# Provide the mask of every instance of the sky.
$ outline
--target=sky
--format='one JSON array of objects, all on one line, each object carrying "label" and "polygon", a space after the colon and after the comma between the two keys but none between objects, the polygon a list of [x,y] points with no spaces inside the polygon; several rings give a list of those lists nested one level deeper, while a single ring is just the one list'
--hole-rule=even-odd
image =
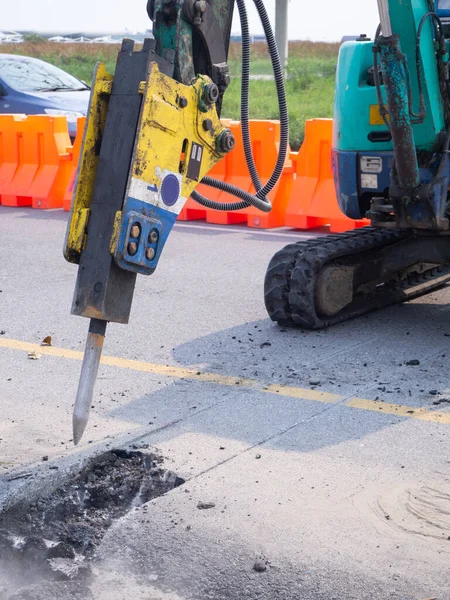
[{"label": "sky", "polygon": [[[146,11],[146,0],[78,0],[72,3],[65,0],[0,0],[1,12],[1,29],[73,32],[82,31],[142,31],[150,27]],[[294,0],[289,0],[290,19],[289,34],[290,39],[306,39],[316,41],[338,41],[345,35],[354,35],[365,33],[372,37],[378,23],[377,0]],[[247,0],[252,34],[262,33],[262,29],[252,0]],[[275,0],[266,0],[265,4],[273,23],[275,16]],[[239,32],[239,24],[236,18],[232,32]]]}]

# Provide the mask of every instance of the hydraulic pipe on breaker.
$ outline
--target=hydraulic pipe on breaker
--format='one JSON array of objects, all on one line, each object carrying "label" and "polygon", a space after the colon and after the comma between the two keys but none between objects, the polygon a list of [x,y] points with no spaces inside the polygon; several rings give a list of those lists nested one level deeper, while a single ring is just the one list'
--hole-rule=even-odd
[{"label": "hydraulic pipe on breaker", "polygon": [[381,22],[382,34],[377,41],[380,50],[382,71],[388,106],[390,127],[394,148],[396,169],[400,186],[406,190],[416,189],[420,184],[420,178],[413,132],[410,116],[410,109],[408,97],[408,78],[406,60],[401,48],[399,35],[393,34],[389,12],[388,0],[378,0],[378,4]]}]

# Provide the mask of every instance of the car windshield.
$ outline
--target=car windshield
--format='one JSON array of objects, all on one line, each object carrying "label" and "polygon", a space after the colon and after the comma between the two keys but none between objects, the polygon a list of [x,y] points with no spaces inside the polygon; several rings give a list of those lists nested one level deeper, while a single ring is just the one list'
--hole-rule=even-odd
[{"label": "car windshield", "polygon": [[7,56],[0,56],[0,78],[11,88],[20,92],[45,91],[71,91],[89,89],[88,86],[76,78],[60,69],[41,60],[24,57],[19,59]]}]

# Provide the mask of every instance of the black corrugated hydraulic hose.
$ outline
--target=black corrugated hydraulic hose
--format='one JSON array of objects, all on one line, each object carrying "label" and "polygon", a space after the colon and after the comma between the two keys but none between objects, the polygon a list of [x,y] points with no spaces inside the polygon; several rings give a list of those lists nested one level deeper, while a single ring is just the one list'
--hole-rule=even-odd
[{"label": "black corrugated hydraulic hose", "polygon": [[284,74],[274,36],[263,0],[253,0],[261,21],[267,41],[269,54],[271,59],[278,99],[280,122],[280,142],[278,156],[274,170],[268,182],[262,186],[252,152],[249,121],[249,92],[250,70],[250,35],[245,0],[236,0],[240,17],[242,33],[242,79],[241,102],[241,125],[244,150],[249,173],[256,191],[256,196],[227,183],[207,177],[203,178],[202,183],[235,196],[241,200],[240,202],[220,203],[212,201],[195,191],[191,194],[194,200],[205,207],[221,211],[235,211],[254,206],[264,212],[270,212],[273,207],[267,195],[274,189],[282,174],[286,159],[289,140],[289,122],[284,80]]}]

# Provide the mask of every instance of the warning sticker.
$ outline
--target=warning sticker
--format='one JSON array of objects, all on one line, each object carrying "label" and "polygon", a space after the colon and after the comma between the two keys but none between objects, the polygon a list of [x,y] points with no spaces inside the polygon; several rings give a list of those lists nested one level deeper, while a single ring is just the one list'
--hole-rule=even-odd
[{"label": "warning sticker", "polygon": [[367,189],[378,189],[378,176],[374,174],[361,174],[361,187]]},{"label": "warning sticker", "polygon": [[373,156],[362,156],[360,160],[360,165],[362,173],[381,173],[383,169],[382,158]]},{"label": "warning sticker", "polygon": [[196,143],[192,143],[192,146],[188,166],[187,173],[187,177],[192,180],[197,181],[199,180],[200,173],[203,153],[203,146]]}]

